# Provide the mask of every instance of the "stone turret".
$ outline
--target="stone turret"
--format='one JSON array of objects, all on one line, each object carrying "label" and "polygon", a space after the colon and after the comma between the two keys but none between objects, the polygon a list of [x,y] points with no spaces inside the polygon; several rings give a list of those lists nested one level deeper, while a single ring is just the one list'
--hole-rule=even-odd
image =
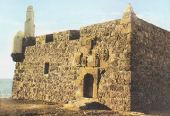
[{"label": "stone turret", "polygon": [[12,53],[22,53],[22,46],[24,35],[24,33],[20,31],[18,32],[17,33],[14,38],[13,43],[13,49]]},{"label": "stone turret", "polygon": [[34,13],[33,8],[32,6],[28,6],[27,9],[26,15],[25,28],[25,37],[34,37],[35,31],[34,17]]},{"label": "stone turret", "polygon": [[13,41],[13,48],[11,56],[12,56],[13,60],[13,61],[17,62],[21,62],[24,58],[23,50],[23,46],[24,32],[20,31],[18,32],[17,33],[14,38]]},{"label": "stone turret", "polygon": [[25,31],[23,32],[19,31],[16,35],[13,40],[13,48],[11,56],[12,56],[13,60],[13,61],[18,62],[22,62],[24,58],[24,54],[26,46],[33,45],[35,44],[35,40],[34,35],[35,32],[34,17],[33,7],[32,6],[28,6],[27,9],[26,16],[25,27]]},{"label": "stone turret", "polygon": [[[134,22],[137,18],[135,13],[130,3],[129,3],[127,8],[126,8],[124,12],[120,23],[123,25],[124,24],[128,25],[127,26],[126,30],[124,30],[124,33],[131,33],[132,32],[132,28],[133,20]],[[118,31],[123,31],[121,29]]]}]

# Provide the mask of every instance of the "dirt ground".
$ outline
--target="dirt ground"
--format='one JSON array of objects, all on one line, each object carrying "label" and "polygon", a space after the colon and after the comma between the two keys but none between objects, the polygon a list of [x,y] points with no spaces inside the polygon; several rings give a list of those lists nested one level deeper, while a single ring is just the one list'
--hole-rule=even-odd
[{"label": "dirt ground", "polygon": [[0,99],[0,116],[88,116],[86,115],[93,116],[91,115],[97,116],[101,115],[102,116],[118,116],[118,113],[117,113],[110,111],[99,111],[95,110],[87,111],[89,110],[74,111],[63,109],[62,106],[60,106],[56,104],[49,104],[41,102],[28,101],[7,99]]},{"label": "dirt ground", "polygon": [[60,106],[56,104],[49,104],[38,101],[38,102],[31,101],[15,100],[4,98],[5,99],[0,99],[0,116],[159,116],[157,115],[164,116],[170,116],[170,112],[168,113],[167,111],[166,113],[154,112],[150,113],[153,115],[147,115],[143,113],[133,112],[122,112],[120,113],[107,110],[84,110],[74,111],[63,109],[62,106]]}]

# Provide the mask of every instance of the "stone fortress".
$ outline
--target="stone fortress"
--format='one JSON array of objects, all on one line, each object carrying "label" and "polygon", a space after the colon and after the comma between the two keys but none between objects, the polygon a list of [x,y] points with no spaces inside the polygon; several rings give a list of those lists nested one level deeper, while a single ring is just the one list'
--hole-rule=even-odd
[{"label": "stone fortress", "polygon": [[108,107],[114,111],[140,111],[157,110],[170,109],[170,32],[153,25],[137,17],[130,4],[129,4],[121,19],[106,22],[83,27],[79,30],[71,30],[39,36],[34,36],[35,29],[33,7],[29,6],[27,10],[27,13],[25,25],[25,32],[18,32],[14,39],[14,47],[13,52],[11,55],[16,64],[15,72],[13,81],[12,98],[15,99],[38,100],[57,103],[60,104],[66,104],[72,102],[77,102],[82,100],[89,101],[96,101]]}]

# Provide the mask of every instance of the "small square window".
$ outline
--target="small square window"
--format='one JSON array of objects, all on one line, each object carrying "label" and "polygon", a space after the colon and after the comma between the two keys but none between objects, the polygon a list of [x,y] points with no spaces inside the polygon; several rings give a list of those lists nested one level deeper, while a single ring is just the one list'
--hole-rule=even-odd
[{"label": "small square window", "polygon": [[50,35],[46,35],[45,43],[53,42],[53,34],[48,34]]},{"label": "small square window", "polygon": [[44,74],[48,74],[49,72],[49,63],[45,63],[44,72]]}]

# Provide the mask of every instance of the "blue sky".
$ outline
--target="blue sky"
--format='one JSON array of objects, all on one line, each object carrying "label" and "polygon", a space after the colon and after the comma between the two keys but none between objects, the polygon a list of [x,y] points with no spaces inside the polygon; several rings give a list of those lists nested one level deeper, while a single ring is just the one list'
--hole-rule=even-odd
[{"label": "blue sky", "polygon": [[102,22],[116,19],[121,18],[123,12],[129,2],[131,3],[137,16],[147,21],[167,30],[170,30],[170,0],[1,0],[0,9],[0,66],[0,78],[13,78],[15,64],[10,57],[12,45],[12,41],[15,34],[19,30],[23,31],[24,27],[25,15],[26,9],[28,5],[33,5],[35,14],[36,36],[37,35],[59,31],[73,29],[78,29],[82,26],[90,25],[90,24]]}]

